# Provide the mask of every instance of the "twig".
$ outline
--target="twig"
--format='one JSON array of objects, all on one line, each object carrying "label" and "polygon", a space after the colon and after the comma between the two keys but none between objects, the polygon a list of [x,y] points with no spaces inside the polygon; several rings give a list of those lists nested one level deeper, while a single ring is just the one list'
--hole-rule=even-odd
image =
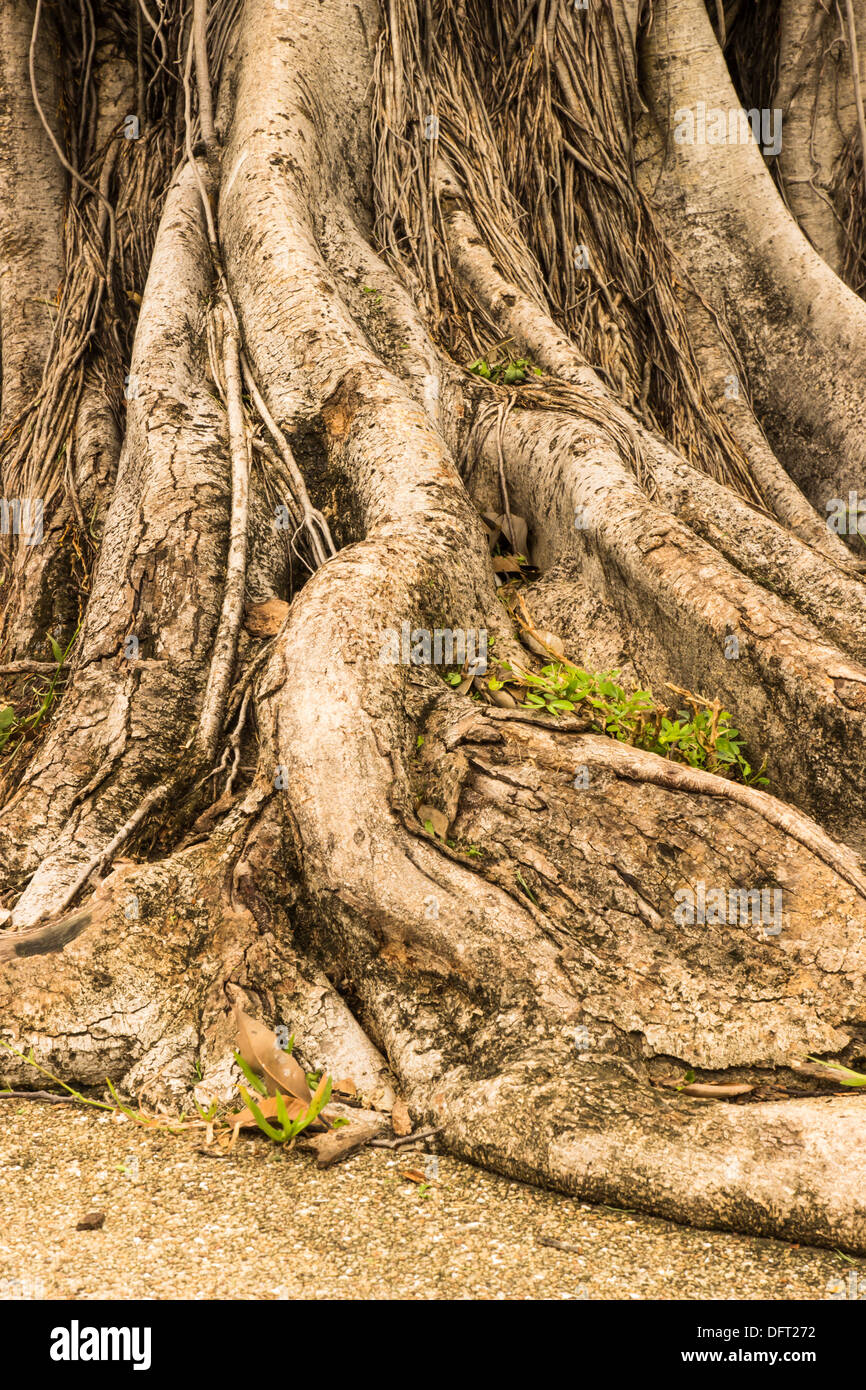
[{"label": "twig", "polygon": [[151,811],[169,797],[175,786],[176,778],[158,785],[148,792],[133,814],[105,847],[88,861],[57,904],[52,908],[55,914],[63,912],[74,900],[78,893],[85,885],[93,873],[117,854],[141,823]]},{"label": "twig", "polygon": [[33,673],[53,672],[56,668],[57,663],[45,662],[30,660],[19,660],[0,665],[0,675],[9,675]]},{"label": "twig", "polygon": [[392,1150],[397,1149],[417,1141],[425,1140],[441,1132],[442,1126],[421,1130],[406,1136],[399,1136],[392,1139],[376,1139],[369,1141],[371,1147],[386,1148]]},{"label": "twig", "polygon": [[62,1096],[46,1091],[31,1091],[5,1090],[0,1092],[0,1099],[42,1100],[49,1103],[72,1104],[81,1104],[74,1096]]}]

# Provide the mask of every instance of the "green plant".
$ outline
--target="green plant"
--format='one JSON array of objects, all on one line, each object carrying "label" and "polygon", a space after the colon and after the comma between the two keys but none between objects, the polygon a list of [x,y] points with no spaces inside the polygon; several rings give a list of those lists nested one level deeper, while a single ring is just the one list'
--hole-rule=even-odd
[{"label": "green plant", "polygon": [[264,1082],[249,1065],[243,1058],[237,1050],[234,1054],[235,1061],[241,1070],[247,1081],[257,1092],[263,1096],[268,1094],[266,1086]]},{"label": "green plant", "polygon": [[475,375],[498,384],[518,384],[524,381],[530,373],[539,376],[543,374],[540,368],[534,366],[529,358],[513,358],[509,352],[497,356],[492,353],[490,358],[480,357],[470,364],[468,370]]},{"label": "green plant", "polygon": [[97,1100],[86,1096],[68,1084],[36,1060],[32,1046],[25,1054],[4,1039],[0,1039],[1,1046],[51,1080],[79,1104],[117,1114],[121,1113],[131,1119],[148,1126],[156,1126],[174,1133],[180,1133],[184,1126],[184,1115],[178,1120],[179,1129],[161,1116],[150,1116],[141,1110],[132,1108],[124,1103],[119,1096],[110,1079],[106,1078],[106,1083],[112,1098],[112,1103]]},{"label": "green plant", "polygon": [[63,671],[69,654],[78,634],[80,623],[66,647],[62,648],[52,635],[47,636],[57,666],[51,676],[38,674],[33,677],[34,682],[43,682],[45,687],[41,692],[37,690],[38,706],[34,712],[22,718],[18,717],[13,706],[9,705],[0,708],[0,751],[10,739],[18,735],[24,736],[37,730],[54,703],[58,681]]},{"label": "green plant", "polygon": [[[766,761],[754,770],[743,753],[743,739],[718,701],[710,702],[672,686],[692,707],[678,710],[674,718],[649,690],[637,689],[628,693],[617,681],[618,671],[599,673],[585,670],[565,661],[545,665],[539,674],[522,669],[515,672],[516,682],[526,688],[524,708],[542,710],[557,715],[583,710],[591,713],[595,729],[617,740],[719,775],[736,778],[748,785],[766,785],[768,780],[763,774]],[[499,689],[505,682],[489,681],[490,689]]]},{"label": "green plant", "polygon": [[329,1076],[319,1087],[305,1111],[295,1119],[290,1118],[285,1097],[278,1092],[274,1098],[279,1127],[271,1125],[266,1119],[250,1093],[244,1086],[237,1087],[245,1104],[255,1119],[258,1126],[273,1142],[283,1144],[293,1139],[315,1120],[330,1098],[332,1086]]},{"label": "green plant", "polygon": [[839,1085],[851,1087],[866,1087],[866,1075],[849,1068],[839,1063],[824,1061],[817,1057],[808,1056],[807,1061],[818,1064],[834,1074]]}]

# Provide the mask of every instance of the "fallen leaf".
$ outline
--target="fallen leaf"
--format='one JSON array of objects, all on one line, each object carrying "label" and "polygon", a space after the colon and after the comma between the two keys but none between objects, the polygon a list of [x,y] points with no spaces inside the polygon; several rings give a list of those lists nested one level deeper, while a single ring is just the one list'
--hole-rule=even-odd
[{"label": "fallen leaf", "polygon": [[254,605],[248,605],[245,611],[244,626],[253,636],[266,637],[275,635],[283,625],[289,610],[289,603],[276,598],[272,598],[262,603]]},{"label": "fallen leaf", "polygon": [[539,1245],[545,1246],[566,1252],[579,1254],[582,1253],[582,1248],[575,1245],[553,1238],[540,1236],[536,1238]]},{"label": "fallen leaf", "polygon": [[515,573],[519,574],[521,570],[520,564],[515,556],[512,555],[508,556],[494,556],[492,564],[494,572],[499,573]]},{"label": "fallen leaf", "polygon": [[803,1075],[807,1075],[834,1085],[849,1088],[866,1086],[866,1075],[836,1063],[823,1063],[813,1059],[812,1064],[795,1061],[790,1063],[791,1069]]},{"label": "fallen leaf", "polygon": [[428,1183],[430,1180],[424,1173],[416,1169],[410,1169],[408,1170],[401,1170],[400,1176],[414,1183],[421,1184]]},{"label": "fallen leaf", "polygon": [[426,804],[420,804],[416,813],[422,825],[431,824],[433,833],[443,839],[447,836],[449,825],[448,820],[444,813],[436,808]]},{"label": "fallen leaf", "polygon": [[523,555],[528,555],[528,525],[524,518],[512,512],[511,517],[511,530],[509,530],[508,517],[504,514],[496,518],[496,522],[516,553]]},{"label": "fallen leaf", "polygon": [[504,534],[515,553],[528,556],[528,527],[524,518],[512,512],[511,517],[513,528],[513,534],[509,533],[508,518],[504,513],[498,516],[491,513],[482,513],[482,520],[488,533],[488,541],[490,552],[494,549],[500,534]]},{"label": "fallen leaf", "polygon": [[354,1082],[351,1078],[347,1078],[334,1083],[333,1088],[333,1092],[349,1096],[357,1096],[357,1088]]},{"label": "fallen leaf", "polygon": [[519,635],[525,646],[539,656],[548,657],[552,654],[561,659],[565,659],[565,650],[563,642],[556,634],[546,631],[538,631],[531,633],[526,630],[522,630]]},{"label": "fallen leaf", "polygon": [[413,1127],[406,1102],[401,1098],[397,1098],[394,1103],[391,1116],[392,1129],[395,1135],[401,1136],[410,1135]]},{"label": "fallen leaf", "polygon": [[747,1094],[754,1090],[754,1086],[746,1084],[726,1084],[694,1083],[678,1088],[682,1094],[694,1096],[713,1098],[724,1098]]},{"label": "fallen leaf", "polygon": [[263,1076],[270,1096],[275,1096],[277,1092],[292,1096],[309,1104],[312,1094],[303,1069],[292,1056],[281,1049],[276,1035],[272,1030],[245,1013],[235,1003],[233,1010],[237,1029],[240,1055],[250,1068]]},{"label": "fallen leaf", "polygon": [[[226,1123],[236,1130],[257,1127],[257,1121],[252,1111],[246,1106],[241,1109],[226,1116]],[[263,1117],[267,1120],[277,1119],[277,1096],[257,1099],[256,1103]],[[293,1097],[285,1096],[283,1098],[290,1121],[295,1120],[306,1112],[307,1105]]]}]

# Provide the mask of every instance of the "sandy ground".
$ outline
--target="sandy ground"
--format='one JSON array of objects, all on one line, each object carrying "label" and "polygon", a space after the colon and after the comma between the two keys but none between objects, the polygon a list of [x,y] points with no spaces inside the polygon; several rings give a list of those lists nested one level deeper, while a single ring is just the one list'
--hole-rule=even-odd
[{"label": "sandy ground", "polygon": [[[148,1133],[133,1123],[68,1106],[8,1100],[0,1102],[0,1298],[365,1299],[826,1299],[830,1285],[854,1271],[866,1293],[866,1260],[852,1261],[836,1252],[685,1228],[639,1214],[597,1207],[488,1174],[453,1159],[370,1149],[331,1170],[319,1171],[308,1153],[285,1153],[257,1137],[242,1136],[229,1158],[205,1155],[196,1137]],[[410,1167],[433,1174],[439,1173],[426,1192],[400,1175]],[[77,1222],[94,1209],[106,1213],[102,1228],[77,1231]],[[573,1247],[565,1251],[543,1243],[547,1239]]]}]

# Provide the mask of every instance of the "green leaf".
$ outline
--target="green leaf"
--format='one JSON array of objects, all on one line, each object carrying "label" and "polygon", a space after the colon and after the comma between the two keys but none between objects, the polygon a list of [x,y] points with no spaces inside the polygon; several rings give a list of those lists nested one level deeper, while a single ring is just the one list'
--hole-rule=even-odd
[{"label": "green leaf", "polygon": [[819,1058],[811,1056],[807,1059],[831,1070],[837,1074],[837,1080],[840,1085],[852,1087],[866,1087],[866,1075],[853,1070],[841,1064],[833,1062],[826,1062]]},{"label": "green leaf", "polygon": [[234,1053],[235,1060],[249,1084],[261,1095],[267,1096],[267,1087],[263,1081],[252,1069],[241,1056],[238,1052]]},{"label": "green leaf", "polygon": [[[285,1142],[285,1135],[271,1126],[265,1118],[261,1111],[254,1101],[251,1095],[244,1086],[240,1085],[238,1089],[244,1103],[254,1117],[259,1128],[274,1142]],[[286,1113],[284,1103],[282,1112]],[[279,1101],[277,1107],[279,1111]]]}]

